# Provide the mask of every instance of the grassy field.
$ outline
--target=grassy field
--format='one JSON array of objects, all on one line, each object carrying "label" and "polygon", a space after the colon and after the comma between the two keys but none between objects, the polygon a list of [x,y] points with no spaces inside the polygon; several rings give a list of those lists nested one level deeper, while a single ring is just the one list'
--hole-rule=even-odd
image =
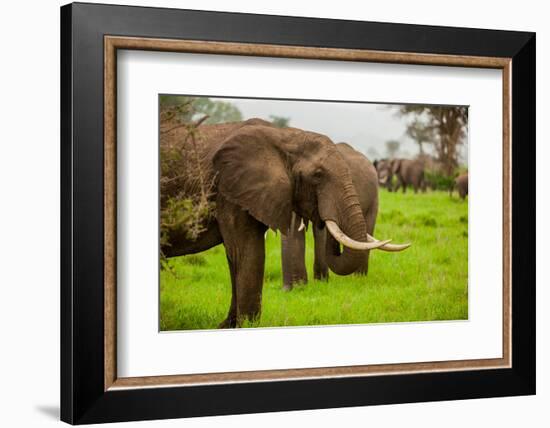
[{"label": "grassy field", "polygon": [[[380,207],[375,236],[382,238],[392,238],[394,243],[411,242],[412,247],[401,253],[372,252],[368,277],[330,275],[328,282],[313,281],[313,242],[310,230],[308,234],[306,263],[308,269],[309,283],[287,292],[282,289],[280,249],[280,237],[269,230],[266,242],[266,260],[261,319],[246,327],[299,326],[468,319],[468,204],[443,192],[436,192],[415,195],[411,192],[404,195],[380,190]],[[160,330],[213,329],[226,317],[231,296],[229,274],[223,245],[203,253],[171,259],[172,272],[162,270],[160,292]]]}]

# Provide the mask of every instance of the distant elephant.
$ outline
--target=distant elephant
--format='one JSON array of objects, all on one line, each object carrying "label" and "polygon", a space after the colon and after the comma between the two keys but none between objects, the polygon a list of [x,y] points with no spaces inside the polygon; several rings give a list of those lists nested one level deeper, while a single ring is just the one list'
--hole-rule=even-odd
[{"label": "distant elephant", "polygon": [[393,189],[393,174],[391,164],[391,160],[387,159],[383,159],[379,160],[376,160],[372,163],[376,170],[378,178],[378,183],[381,187],[385,187],[390,193]]},{"label": "distant elephant", "polygon": [[468,194],[468,174],[467,172],[465,173],[460,175],[455,179],[455,183],[454,184],[457,189],[459,196],[463,201]]},{"label": "distant elephant", "polygon": [[[368,233],[368,227],[362,212],[358,194],[353,183],[351,169],[334,143],[327,136],[294,128],[277,128],[260,119],[216,125],[201,125],[196,133],[204,150],[200,157],[201,175],[183,179],[183,183],[173,188],[173,193],[183,189],[199,192],[198,179],[216,183],[210,197],[215,203],[215,212],[196,239],[190,240],[181,228],[170,230],[166,239],[162,241],[161,250],[167,258],[200,252],[223,243],[228,261],[232,287],[232,296],[228,315],[219,327],[237,327],[246,319],[253,320],[260,316],[263,284],[265,253],[264,235],[268,228],[290,234],[293,212],[303,219],[328,230],[325,255],[328,268],[340,275],[349,275],[364,265],[366,251],[386,246],[389,241],[378,241]],[[181,150],[192,152],[194,138],[188,138],[188,128],[181,126],[161,135],[161,146],[184,142]],[[341,254],[338,242],[345,247]]]},{"label": "distant elephant", "polygon": [[[345,143],[337,143],[336,147],[346,163],[350,171],[353,184],[357,192],[362,215],[365,221],[368,235],[373,235],[378,211],[378,187],[377,172],[373,164],[362,154]],[[295,284],[308,282],[305,260],[305,224],[299,216],[295,215],[292,220],[289,235],[281,234],[283,287],[288,290],[292,289]],[[326,229],[323,224],[313,222],[314,247],[315,251],[313,272],[315,279],[323,280],[328,278],[328,267],[326,257]],[[356,273],[366,275],[368,271],[368,264],[370,251],[364,251],[362,262],[357,266]],[[402,246],[389,244],[378,249],[389,251],[399,251],[405,249],[408,245]],[[339,252],[339,245],[335,245],[334,251]]]},{"label": "distant elephant", "polygon": [[424,167],[423,162],[419,160],[401,159],[393,159],[391,162],[392,173],[397,176],[397,183],[394,190],[397,192],[401,186],[405,194],[407,186],[412,186],[416,194],[420,188],[423,192],[426,190]]}]

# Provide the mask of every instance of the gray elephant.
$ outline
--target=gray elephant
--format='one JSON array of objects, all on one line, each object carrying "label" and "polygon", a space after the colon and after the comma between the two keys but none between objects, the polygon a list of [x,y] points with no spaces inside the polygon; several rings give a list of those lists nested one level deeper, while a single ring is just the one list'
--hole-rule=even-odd
[{"label": "gray elephant", "polygon": [[399,159],[393,159],[389,161],[381,161],[377,163],[377,170],[380,184],[383,185],[392,186],[393,175],[397,177],[397,182],[393,190],[398,191],[401,187],[404,194],[408,186],[412,186],[416,194],[419,190],[426,191],[426,186],[424,168],[423,162],[421,160]]},{"label": "gray elephant", "polygon": [[[468,194],[468,174],[467,172],[463,174],[462,174],[455,178],[454,186],[455,186],[461,199],[464,200],[465,198]],[[451,196],[452,194],[452,188],[451,190]]]},{"label": "gray elephant", "polygon": [[387,188],[386,189],[391,192],[393,189],[393,180],[392,161],[388,159],[383,159],[379,160],[374,160],[373,164],[377,172],[379,186]]},{"label": "gray elephant", "polygon": [[[362,154],[345,143],[337,143],[336,148],[348,166],[357,195],[361,210],[361,214],[364,219],[368,235],[373,236],[378,210],[378,197],[377,172],[373,164]],[[298,283],[307,283],[308,279],[305,261],[305,224],[299,215],[294,214],[289,233],[281,236],[283,287],[288,290]],[[339,245],[332,240],[333,248],[326,250],[327,240],[327,232],[324,224],[313,221],[311,226],[313,230],[315,253],[313,271],[315,279],[324,280],[328,278],[329,263],[326,257],[333,257],[339,254]],[[357,266],[356,273],[364,275],[368,274],[368,264],[370,251],[364,251],[362,260]],[[389,251],[400,251],[408,247],[408,244],[403,246],[388,244],[378,249]]]},{"label": "gray elephant", "polygon": [[[197,137],[204,149],[199,159],[201,173],[190,178],[181,173],[181,182],[171,187],[173,193],[183,190],[199,192],[198,179],[215,183],[210,199],[215,202],[215,213],[205,222],[202,232],[195,238],[190,240],[183,229],[176,227],[169,231],[160,249],[167,258],[200,252],[223,243],[228,261],[232,288],[232,296],[228,314],[219,327],[237,327],[246,319],[253,320],[260,316],[264,273],[265,249],[264,235],[268,228],[289,234],[292,224],[293,212],[303,219],[330,231],[326,236],[325,256],[329,269],[340,275],[349,275],[365,264],[366,251],[387,246],[389,241],[378,241],[370,234],[348,164],[335,144],[327,136],[294,128],[276,128],[261,119],[252,119],[247,121],[216,125],[200,125]],[[161,148],[183,142],[182,151],[192,152],[195,138],[188,138],[188,127],[176,127],[169,133],[161,134]],[[342,253],[338,244],[345,246]],[[184,168],[183,164],[173,168]]]}]

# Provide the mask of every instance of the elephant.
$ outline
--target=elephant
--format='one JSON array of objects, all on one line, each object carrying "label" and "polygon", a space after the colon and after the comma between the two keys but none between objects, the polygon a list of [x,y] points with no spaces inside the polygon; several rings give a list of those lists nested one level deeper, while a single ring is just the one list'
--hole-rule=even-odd
[{"label": "elephant", "polygon": [[[377,172],[373,164],[362,154],[346,143],[337,143],[336,148],[346,162],[351,173],[352,180],[358,196],[362,214],[366,224],[368,234],[373,235],[378,211],[378,185]],[[305,261],[305,223],[298,215],[294,214],[289,234],[281,236],[281,240],[283,288],[290,291],[297,283],[307,283],[308,279]],[[322,224],[312,223],[314,242],[314,262],[313,271],[315,279],[324,280],[328,279],[328,269],[325,252],[326,240],[326,229]],[[358,266],[356,273],[364,275],[368,274],[368,264],[370,251],[364,251],[363,260]],[[384,249],[392,248],[389,244]]]},{"label": "elephant", "polygon": [[391,185],[393,175],[397,176],[397,182],[392,191],[398,191],[400,187],[405,194],[408,185],[413,187],[415,193],[417,193],[419,189],[425,192],[426,190],[426,184],[424,175],[424,166],[422,160],[398,159],[391,159],[393,160],[378,163],[378,173],[380,184],[391,183],[387,186],[393,186]]},{"label": "elephant", "polygon": [[[288,235],[294,213],[303,219],[327,229],[325,255],[328,268],[339,275],[351,274],[364,264],[366,250],[388,249],[390,240],[378,240],[369,234],[349,167],[334,143],[325,135],[294,128],[278,128],[261,119],[250,119],[245,121],[221,124],[202,124],[196,133],[202,149],[199,160],[201,175],[185,178],[180,187],[192,192],[198,192],[197,180],[211,181],[214,185],[209,197],[215,204],[214,213],[206,220],[202,232],[192,240],[179,228],[170,229],[166,240],[161,241],[161,251],[168,258],[201,252],[220,244],[224,245],[231,281],[232,296],[227,316],[220,324],[220,328],[237,328],[246,320],[257,320],[261,314],[261,309],[265,255],[265,233],[268,228]],[[171,144],[175,141],[183,141],[182,150],[193,150],[194,137],[188,139],[189,129],[184,126],[171,130],[170,138],[161,136],[161,144]],[[344,247],[341,253],[339,243]]]},{"label": "elephant", "polygon": [[[454,185],[457,189],[459,196],[463,201],[468,194],[468,174],[467,172],[463,174],[462,174],[455,178],[455,182]],[[452,194],[452,189],[451,191],[451,196]]]},{"label": "elephant", "polygon": [[390,193],[393,189],[393,174],[391,164],[392,161],[388,159],[383,159],[379,160],[374,160],[373,164],[377,172],[378,178],[378,182],[381,187],[385,187]]}]

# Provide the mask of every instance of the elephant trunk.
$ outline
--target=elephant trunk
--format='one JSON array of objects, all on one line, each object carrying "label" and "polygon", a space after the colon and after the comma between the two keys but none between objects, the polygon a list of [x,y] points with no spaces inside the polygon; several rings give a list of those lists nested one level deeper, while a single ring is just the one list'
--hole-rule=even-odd
[{"label": "elephant trunk", "polygon": [[[328,230],[325,249],[327,265],[337,275],[348,275],[355,272],[364,266],[368,257],[368,251],[375,249],[392,252],[401,251],[408,248],[410,244],[393,245],[389,244],[390,240],[378,240],[368,233],[365,217],[360,204],[359,197],[353,183],[349,170],[345,170],[337,176],[325,187],[321,188],[318,194],[319,217],[325,224]],[[340,243],[345,248],[340,252]]]},{"label": "elephant trunk", "polygon": [[330,223],[335,223],[344,235],[348,238],[359,243],[368,243],[368,238],[367,227],[356,191],[350,178],[345,182],[342,194],[343,198],[338,205],[343,208],[339,209],[336,221],[326,217],[323,218],[327,224],[330,233],[327,234],[326,249],[327,266],[335,273],[339,275],[348,275],[359,269],[364,263],[368,253],[364,250],[353,249],[344,242],[344,249],[342,253],[340,251],[340,243],[334,238],[339,236],[334,231],[334,227]]}]

